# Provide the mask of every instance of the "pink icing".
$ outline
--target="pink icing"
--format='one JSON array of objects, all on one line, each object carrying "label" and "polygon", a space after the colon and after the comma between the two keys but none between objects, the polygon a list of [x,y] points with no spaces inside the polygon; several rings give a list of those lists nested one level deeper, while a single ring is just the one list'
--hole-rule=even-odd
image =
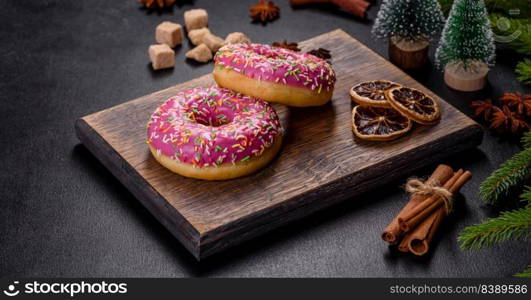
[{"label": "pink icing", "polygon": [[330,64],[324,60],[315,56],[305,53],[300,53],[281,48],[258,44],[230,44],[221,48],[215,55],[215,66],[219,68],[227,68],[254,79],[316,90],[319,92],[332,90],[336,81],[336,76]]},{"label": "pink icing", "polygon": [[277,115],[273,108],[265,101],[240,94],[230,90],[213,86],[209,88],[197,88],[178,93],[156,109],[149,120],[147,128],[147,141],[157,152],[178,161],[201,167],[217,166],[226,163],[235,163],[248,160],[253,157],[261,155],[283,131]]}]

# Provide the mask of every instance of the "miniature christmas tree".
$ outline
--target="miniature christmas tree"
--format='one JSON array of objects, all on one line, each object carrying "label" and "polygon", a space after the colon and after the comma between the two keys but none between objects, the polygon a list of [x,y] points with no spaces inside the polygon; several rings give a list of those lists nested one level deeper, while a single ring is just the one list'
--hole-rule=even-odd
[{"label": "miniature christmas tree", "polygon": [[417,41],[420,39],[431,39],[438,35],[442,29],[444,24],[444,17],[440,5],[437,0],[384,0],[377,15],[377,18],[373,27],[372,32],[375,37],[380,38],[398,37],[410,41]]},{"label": "miniature christmas tree", "polygon": [[372,34],[378,38],[389,38],[389,57],[392,62],[404,69],[414,69],[422,67],[428,61],[428,51],[429,41],[436,37],[443,28],[444,18],[440,5],[437,0],[384,0],[379,11],[374,25],[372,29]]},{"label": "miniature christmas tree", "polygon": [[494,64],[495,54],[495,47],[490,23],[485,5],[483,0],[455,0],[443,31],[443,35],[436,53],[436,63],[442,67],[450,62],[460,61],[468,66],[470,63],[480,61],[490,66]]}]

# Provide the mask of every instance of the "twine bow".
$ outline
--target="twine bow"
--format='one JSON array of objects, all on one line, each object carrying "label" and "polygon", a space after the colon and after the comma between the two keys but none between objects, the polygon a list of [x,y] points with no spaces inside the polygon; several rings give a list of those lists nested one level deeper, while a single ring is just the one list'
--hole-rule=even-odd
[{"label": "twine bow", "polygon": [[445,207],[446,212],[448,215],[451,211],[453,206],[453,200],[452,193],[446,189],[438,185],[424,182],[417,178],[412,178],[407,181],[405,187],[406,191],[414,195],[416,194],[425,195],[431,195],[439,197],[443,200]]}]

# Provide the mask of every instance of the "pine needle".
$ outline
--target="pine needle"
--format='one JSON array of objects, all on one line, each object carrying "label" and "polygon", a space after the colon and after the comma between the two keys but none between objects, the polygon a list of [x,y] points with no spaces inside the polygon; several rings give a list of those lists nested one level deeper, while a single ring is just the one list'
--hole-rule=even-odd
[{"label": "pine needle", "polygon": [[485,0],[486,5],[489,11],[495,12],[499,12],[507,14],[512,15],[511,11],[518,10],[517,16],[521,18],[527,18],[531,17],[531,2],[527,0]]},{"label": "pine needle", "polygon": [[519,62],[516,67],[515,71],[519,76],[516,78],[523,83],[529,85],[531,85],[531,60],[529,59],[523,59],[525,60]]},{"label": "pine needle", "polygon": [[[527,0],[484,0],[489,12],[498,12],[502,13],[509,14],[516,8],[518,9],[518,17],[523,18],[527,18],[531,17],[531,2]],[[454,1],[455,0],[439,0],[443,11],[445,14],[449,12]]]},{"label": "pine needle", "polygon": [[[516,51],[517,52],[526,55],[531,55],[531,18],[524,19],[512,17],[507,17],[502,14],[490,13],[491,25],[497,38],[497,42]],[[531,85],[531,60],[527,59],[524,59],[517,64],[515,72],[519,75],[517,79],[527,85]]]},{"label": "pine needle", "polygon": [[523,193],[520,197],[522,202],[528,203],[527,204],[527,206],[531,206],[531,186],[526,186],[524,191]]},{"label": "pine needle", "polygon": [[497,41],[515,50],[516,52],[527,55],[531,55],[531,19],[520,19],[509,17],[509,18],[499,14],[490,14],[491,25],[495,34],[497,35],[498,39]]},{"label": "pine needle", "polygon": [[527,207],[512,211],[502,212],[500,216],[496,218],[490,218],[479,224],[466,227],[458,236],[458,241],[461,243],[460,246],[463,250],[477,249],[485,247],[489,247],[495,244],[509,240],[525,240],[531,237],[531,207]]},{"label": "pine needle", "polygon": [[531,173],[531,148],[528,148],[516,154],[504,163],[486,179],[480,184],[480,196],[486,203],[493,204],[499,203],[501,196],[507,196],[511,188],[523,183],[528,178]]},{"label": "pine needle", "polygon": [[531,278],[531,265],[529,265],[523,272],[515,274],[514,276],[516,277],[525,278]]},{"label": "pine needle", "polygon": [[531,148],[531,131],[527,131],[529,132],[524,133],[522,138],[521,139],[521,143],[522,143],[524,148]]}]

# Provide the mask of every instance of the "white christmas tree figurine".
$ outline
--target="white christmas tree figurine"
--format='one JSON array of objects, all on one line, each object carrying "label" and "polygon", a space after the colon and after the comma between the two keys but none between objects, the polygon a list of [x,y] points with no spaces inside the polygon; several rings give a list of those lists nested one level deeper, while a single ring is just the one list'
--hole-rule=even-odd
[{"label": "white christmas tree figurine", "polygon": [[446,84],[454,89],[462,91],[474,91],[482,89],[486,85],[489,67],[494,65],[495,59],[495,48],[493,36],[485,4],[483,0],[455,0],[443,31],[443,34],[436,52],[436,64],[440,67],[444,68]]},{"label": "white christmas tree figurine", "polygon": [[430,41],[437,37],[444,25],[444,17],[438,0],[384,0],[377,15],[377,18],[371,32],[375,37],[383,39],[389,39],[389,57],[392,62],[404,69],[415,69],[424,66],[428,59],[428,49]]}]

